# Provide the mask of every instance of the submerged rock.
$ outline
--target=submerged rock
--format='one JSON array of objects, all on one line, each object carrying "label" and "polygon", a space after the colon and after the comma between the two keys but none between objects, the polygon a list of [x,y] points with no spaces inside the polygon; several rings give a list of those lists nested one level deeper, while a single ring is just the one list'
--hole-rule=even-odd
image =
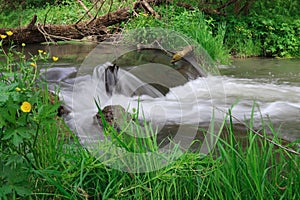
[{"label": "submerged rock", "polygon": [[104,119],[102,119],[101,115],[98,112],[95,116],[99,125],[103,128],[105,128],[105,123],[104,125],[103,121],[104,120],[111,126],[115,128],[119,133],[121,129],[121,128],[132,120],[131,115],[130,113],[126,112],[126,111],[122,106],[118,105],[110,105],[105,107],[104,107],[101,112],[102,112],[103,116]]}]

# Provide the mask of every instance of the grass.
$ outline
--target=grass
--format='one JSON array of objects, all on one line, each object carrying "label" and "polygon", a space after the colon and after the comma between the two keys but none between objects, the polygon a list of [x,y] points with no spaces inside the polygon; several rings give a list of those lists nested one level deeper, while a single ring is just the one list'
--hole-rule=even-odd
[{"label": "grass", "polygon": [[[41,168],[31,171],[32,189],[31,198],[40,199],[54,198],[79,199],[89,198],[94,199],[210,199],[296,199],[300,198],[299,156],[291,154],[275,147],[271,144],[258,138],[254,133],[248,130],[247,147],[238,141],[232,128],[232,124],[227,125],[227,138],[219,140],[216,152],[211,155],[203,156],[196,152],[186,152],[168,165],[158,170],[141,173],[132,173],[118,170],[113,167],[109,167],[108,164],[124,158],[120,155],[100,163],[101,157],[95,157],[80,145],[78,139],[72,142],[69,140],[63,141],[57,138],[57,132],[49,131],[38,141],[41,160]],[[115,144],[125,148],[125,144],[116,139]],[[104,156],[112,151],[108,146],[104,149]],[[136,143],[136,147],[140,148],[140,144]],[[129,148],[132,144],[127,143]]]},{"label": "grass", "polygon": [[[60,3],[56,3],[52,4],[46,3],[38,7],[29,5],[23,6],[19,6],[15,9],[8,8],[4,8],[5,3],[3,3],[3,7],[0,7],[1,12],[0,17],[0,27],[10,28],[14,28],[20,26],[27,26],[30,22],[35,14],[38,16],[37,21],[42,24],[46,23],[47,24],[71,24],[76,23],[82,16],[84,21],[90,19],[86,12],[83,8],[78,2],[69,0],[65,0]],[[134,1],[116,1],[111,6],[110,1],[104,1],[102,8],[98,11],[98,16],[105,14],[109,11],[115,11],[120,7],[124,7]],[[88,9],[91,9],[90,12],[94,17],[99,9],[94,8],[92,10],[93,4],[90,2],[92,1],[84,0],[82,1]],[[97,7],[100,8],[100,5]]]}]

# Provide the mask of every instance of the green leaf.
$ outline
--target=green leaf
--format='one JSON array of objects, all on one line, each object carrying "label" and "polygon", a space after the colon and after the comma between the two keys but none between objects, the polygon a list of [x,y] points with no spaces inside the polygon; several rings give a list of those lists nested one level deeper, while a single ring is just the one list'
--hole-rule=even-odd
[{"label": "green leaf", "polygon": [[9,104],[8,104],[6,108],[0,109],[1,111],[2,118],[8,122],[12,123],[13,124],[17,123],[16,122],[16,114],[18,107],[17,105]]},{"label": "green leaf", "polygon": [[14,132],[13,130],[9,129],[4,132],[4,136],[3,136],[2,140],[7,140],[11,138],[13,136]]},{"label": "green leaf", "polygon": [[14,188],[18,195],[19,194],[20,196],[24,196],[29,195],[31,194],[31,190],[25,186],[15,186]]},{"label": "green leaf", "polygon": [[0,96],[0,105],[3,105],[8,99],[10,94],[8,93],[4,93],[6,92],[1,91]]},{"label": "green leaf", "polygon": [[20,145],[23,141],[23,139],[20,135],[16,134],[14,134],[13,137],[12,141],[13,143],[16,147]]},{"label": "green leaf", "polygon": [[13,189],[10,185],[4,185],[0,186],[0,197],[5,197],[6,195],[11,193]]}]

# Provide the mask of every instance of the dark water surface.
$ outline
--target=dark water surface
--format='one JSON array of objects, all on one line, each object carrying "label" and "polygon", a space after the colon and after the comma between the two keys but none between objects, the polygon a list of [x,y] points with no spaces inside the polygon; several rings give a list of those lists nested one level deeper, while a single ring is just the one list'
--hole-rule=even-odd
[{"label": "dark water surface", "polygon": [[256,58],[247,59],[233,60],[233,66],[228,68],[220,69],[222,75],[238,78],[259,79],[263,82],[281,84],[300,86],[300,59],[270,59]]}]

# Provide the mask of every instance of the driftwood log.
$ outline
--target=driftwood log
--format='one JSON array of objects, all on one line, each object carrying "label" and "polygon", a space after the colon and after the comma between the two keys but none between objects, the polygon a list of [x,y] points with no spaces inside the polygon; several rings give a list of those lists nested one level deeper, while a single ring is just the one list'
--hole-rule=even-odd
[{"label": "driftwood log", "polygon": [[8,31],[12,31],[14,34],[6,38],[3,42],[5,45],[9,40],[13,40],[15,44],[27,43],[39,43],[49,41],[72,40],[81,39],[87,36],[94,35],[98,36],[105,38],[108,33],[107,31],[107,27],[113,25],[126,21],[136,13],[138,12],[138,9],[142,9],[146,12],[155,15],[156,18],[159,15],[149,5],[158,5],[167,1],[161,0],[139,0],[133,4],[134,12],[131,12],[131,8],[130,6],[123,8],[121,8],[114,12],[110,12],[105,15],[101,16],[89,21],[83,22],[79,22],[74,24],[68,25],[58,25],[44,24],[36,23],[37,19],[37,15],[34,15],[30,23],[26,27],[14,28],[0,28],[0,34],[4,35]]}]

